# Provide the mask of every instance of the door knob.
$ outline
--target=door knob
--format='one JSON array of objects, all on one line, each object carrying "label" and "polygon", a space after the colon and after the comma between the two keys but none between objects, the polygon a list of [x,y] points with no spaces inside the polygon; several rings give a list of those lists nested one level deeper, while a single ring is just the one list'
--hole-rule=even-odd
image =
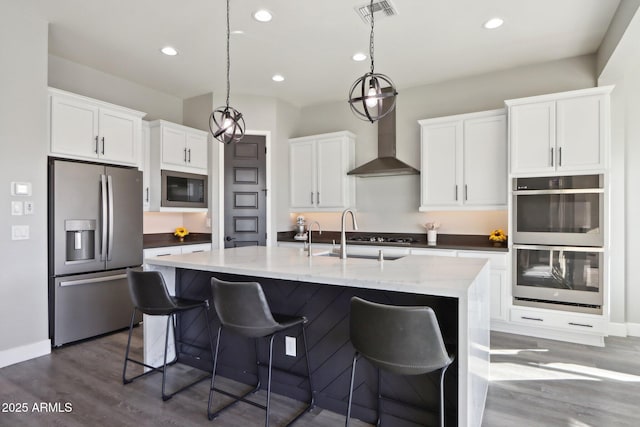
[{"label": "door knob", "polygon": [[226,236],[225,239],[227,241],[231,241],[236,239],[229,236]]}]

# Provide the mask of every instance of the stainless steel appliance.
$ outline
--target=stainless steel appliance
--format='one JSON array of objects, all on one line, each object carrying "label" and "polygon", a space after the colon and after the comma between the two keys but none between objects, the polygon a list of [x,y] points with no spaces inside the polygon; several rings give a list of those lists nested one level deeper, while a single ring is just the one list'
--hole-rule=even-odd
[{"label": "stainless steel appliance", "polygon": [[604,250],[600,247],[575,247],[513,244],[513,273],[514,283],[513,288],[514,304],[520,305],[561,309],[565,310],[600,314],[602,310],[603,298],[603,262]]},{"label": "stainless steel appliance", "polygon": [[50,336],[54,346],[58,346],[123,328],[129,325],[132,308],[126,277],[126,267],[139,268],[142,263],[142,175],[137,169],[49,158],[49,318]]},{"label": "stainless steel appliance", "polygon": [[525,178],[514,178],[513,187],[513,221],[514,229],[511,234],[512,241],[516,243],[579,246],[604,246],[604,182],[603,175],[593,175],[562,176]]},{"label": "stainless steel appliance", "polygon": [[161,207],[204,208],[208,208],[207,193],[207,187],[208,177],[203,175],[179,172],[168,170],[161,170]]}]

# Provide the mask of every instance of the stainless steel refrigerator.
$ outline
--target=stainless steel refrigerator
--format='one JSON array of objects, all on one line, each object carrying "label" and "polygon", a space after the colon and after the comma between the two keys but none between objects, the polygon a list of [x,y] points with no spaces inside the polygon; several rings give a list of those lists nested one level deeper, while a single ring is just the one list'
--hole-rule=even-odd
[{"label": "stainless steel refrigerator", "polygon": [[142,263],[142,174],[138,169],[49,158],[49,330],[53,345],[58,346],[128,327],[133,306],[130,299],[126,277],[126,268],[139,268]]}]

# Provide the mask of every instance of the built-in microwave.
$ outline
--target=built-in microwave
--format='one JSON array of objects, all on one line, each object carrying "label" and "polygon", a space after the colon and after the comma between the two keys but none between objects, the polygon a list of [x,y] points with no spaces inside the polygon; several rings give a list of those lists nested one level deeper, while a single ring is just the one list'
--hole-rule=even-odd
[{"label": "built-in microwave", "polygon": [[207,198],[208,178],[206,175],[193,174],[168,170],[161,170],[161,207],[180,208],[208,208],[208,196]]},{"label": "built-in microwave", "polygon": [[604,245],[604,178],[602,174],[591,175],[557,176],[547,177],[513,178],[513,230],[510,237],[514,243],[600,247]]}]

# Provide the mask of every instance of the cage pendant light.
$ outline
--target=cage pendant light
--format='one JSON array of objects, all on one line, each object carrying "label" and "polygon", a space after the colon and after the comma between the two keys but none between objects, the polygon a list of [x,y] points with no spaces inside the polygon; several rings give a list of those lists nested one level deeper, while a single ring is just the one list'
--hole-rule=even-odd
[{"label": "cage pendant light", "polygon": [[[349,93],[349,103],[352,111],[359,119],[366,120],[372,123],[382,118],[391,112],[395,107],[397,92],[393,83],[390,78],[383,74],[375,73],[374,68],[374,19],[373,0],[371,0],[369,9],[371,25],[370,40],[370,58],[371,64],[370,71],[355,81],[351,87]],[[392,102],[383,102],[383,99],[392,97]]]},{"label": "cage pendant light", "polygon": [[245,122],[242,114],[234,108],[229,105],[230,83],[230,25],[229,0],[226,1],[226,54],[227,58],[226,71],[226,82],[227,86],[226,99],[226,103],[224,107],[219,107],[212,112],[209,121],[209,127],[214,138],[222,142],[227,144],[240,141],[243,137],[245,132]]}]

